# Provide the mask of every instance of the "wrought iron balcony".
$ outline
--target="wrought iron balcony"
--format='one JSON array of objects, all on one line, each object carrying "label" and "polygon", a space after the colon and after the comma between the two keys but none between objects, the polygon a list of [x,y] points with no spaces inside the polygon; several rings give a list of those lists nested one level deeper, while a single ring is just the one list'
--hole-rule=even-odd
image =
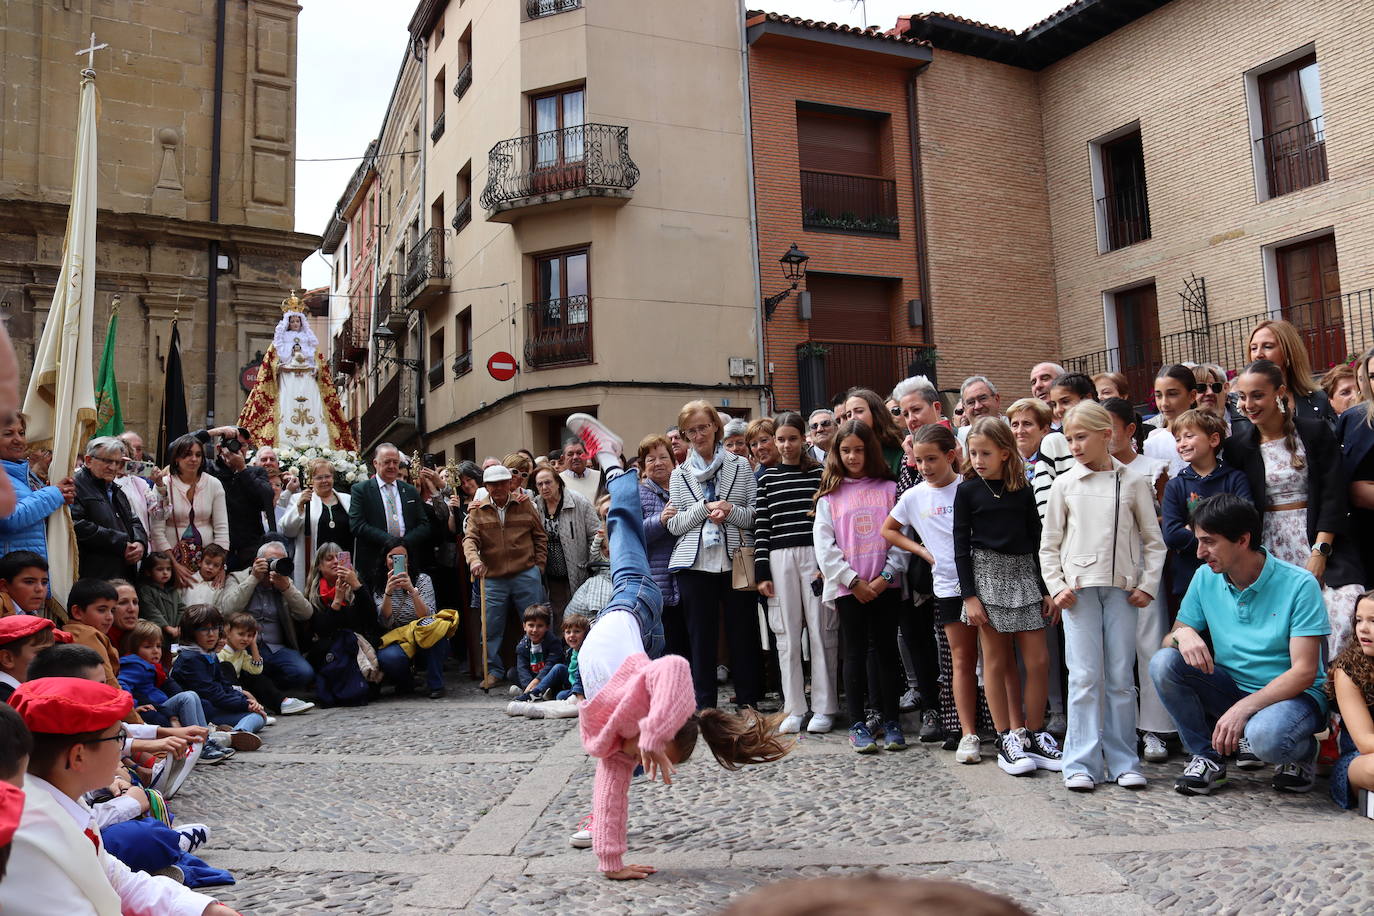
[{"label": "wrought iron balcony", "polygon": [[924,374],[934,382],[936,377],[933,346],[883,343],[869,343],[829,340],[809,340],[797,345],[799,396],[804,414],[818,407],[830,407],[835,395],[857,385],[885,394],[899,381],[915,374]]},{"label": "wrought iron balcony", "polygon": [[472,83],[472,62],[468,61],[459,72],[453,87],[453,93],[456,98],[460,99],[466,94]]},{"label": "wrought iron balcony", "polygon": [[447,290],[448,267],[444,251],[444,230],[440,227],[433,227],[425,233],[407,255],[407,266],[402,292],[407,308],[424,308],[437,296]]},{"label": "wrought iron balcony", "polygon": [[365,361],[368,350],[367,333],[367,315],[363,314],[346,316],[334,340],[334,354],[337,360],[337,368],[346,372],[352,372]]},{"label": "wrought iron balcony", "polygon": [[591,202],[622,203],[629,198],[641,172],[628,153],[628,127],[603,124],[585,124],[502,141],[489,152],[488,180],[479,200],[492,220],[510,222],[525,208],[586,199]]},{"label": "wrought iron balcony", "polygon": [[443,135],[445,128],[445,113],[441,112],[434,123],[431,133],[431,138],[432,142],[436,142]]},{"label": "wrought iron balcony", "polygon": [[591,299],[587,296],[575,296],[527,304],[525,355],[525,364],[534,369],[588,363],[593,361]]},{"label": "wrought iron balcony", "polygon": [[451,224],[455,233],[460,231],[471,222],[471,218],[472,201],[470,195],[458,204]]},{"label": "wrought iron balcony", "polygon": [[470,350],[456,356],[453,363],[453,373],[455,378],[460,377],[472,371],[472,354]]},{"label": "wrought iron balcony", "polygon": [[1328,177],[1323,118],[1319,116],[1256,140],[1264,163],[1270,197],[1281,196],[1326,181]]},{"label": "wrought iron balcony", "polygon": [[416,428],[416,403],[414,383],[415,372],[402,368],[381,386],[376,397],[363,413],[359,423],[359,443],[365,453],[385,440],[405,440]]},{"label": "wrought iron balcony", "polygon": [[802,171],[800,175],[804,229],[897,237],[899,230],[895,185],[893,180],[815,171]]},{"label": "wrought iron balcony", "polygon": [[1112,194],[1096,200],[1098,222],[1105,229],[1106,251],[1112,251],[1151,238],[1150,220],[1147,190],[1144,184],[1126,186]]},{"label": "wrought iron balcony", "polygon": [[526,10],[528,18],[533,19],[570,11],[581,8],[583,0],[526,0]]},{"label": "wrought iron balcony", "polygon": [[407,317],[398,300],[397,282],[398,276],[392,273],[387,273],[378,291],[377,304],[377,326],[385,326],[394,331],[402,331],[406,325]]}]

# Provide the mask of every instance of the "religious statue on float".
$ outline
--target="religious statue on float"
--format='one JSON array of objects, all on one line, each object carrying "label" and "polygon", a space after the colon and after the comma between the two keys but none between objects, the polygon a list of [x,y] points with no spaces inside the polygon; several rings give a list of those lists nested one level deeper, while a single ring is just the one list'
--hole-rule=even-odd
[{"label": "religious statue on float", "polygon": [[357,447],[351,428],[344,419],[338,395],[329,373],[328,363],[298,299],[294,293],[283,302],[283,315],[274,332],[273,343],[263,358],[254,387],[240,415],[239,425],[249,431],[257,448],[267,445],[298,452],[310,449],[353,452]]}]

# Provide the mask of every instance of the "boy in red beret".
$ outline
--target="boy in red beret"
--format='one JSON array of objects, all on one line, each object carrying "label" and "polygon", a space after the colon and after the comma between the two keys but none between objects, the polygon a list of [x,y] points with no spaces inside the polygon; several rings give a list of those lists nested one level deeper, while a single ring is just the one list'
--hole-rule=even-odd
[{"label": "boy in red beret", "polygon": [[31,735],[18,714],[10,706],[0,704],[0,882],[4,879],[10,854],[10,846],[21,817],[24,804],[23,782],[32,745]]},{"label": "boy in red beret", "polygon": [[26,680],[29,664],[38,652],[54,643],[54,630],[51,620],[22,614],[0,618],[0,702],[6,702],[11,694]]},{"label": "boy in red beret", "polygon": [[0,885],[0,908],[9,916],[48,916],[59,913],[118,916],[122,913],[157,913],[175,916],[236,916],[235,911],[171,880],[131,870],[105,850],[90,809],[81,799],[84,794],[107,785],[118,764],[127,729],[122,720],[132,709],[133,697],[121,690],[85,679],[52,677],[25,682],[9,699],[34,737],[27,770],[24,811],[12,845],[9,875]]}]

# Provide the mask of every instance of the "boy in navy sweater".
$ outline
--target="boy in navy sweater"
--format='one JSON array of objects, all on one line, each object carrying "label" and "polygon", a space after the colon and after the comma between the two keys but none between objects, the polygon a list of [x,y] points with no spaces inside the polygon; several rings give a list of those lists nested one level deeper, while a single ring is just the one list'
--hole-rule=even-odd
[{"label": "boy in navy sweater", "polygon": [[1223,465],[1219,449],[1226,432],[1225,420],[1209,412],[1191,408],[1178,416],[1171,425],[1179,455],[1188,464],[1166,486],[1162,508],[1164,540],[1170,551],[1169,563],[1172,595],[1179,596],[1185,593],[1201,561],[1197,557],[1197,542],[1189,525],[1193,509],[1204,499],[1222,493],[1229,493],[1254,501],[1247,479],[1242,469]]},{"label": "boy in navy sweater", "polygon": [[547,699],[568,686],[568,676],[563,643],[557,634],[550,632],[551,614],[548,605],[536,604],[527,608],[523,615],[525,635],[516,646],[516,685],[511,688],[512,692],[519,691],[516,700],[528,701],[551,691]]}]

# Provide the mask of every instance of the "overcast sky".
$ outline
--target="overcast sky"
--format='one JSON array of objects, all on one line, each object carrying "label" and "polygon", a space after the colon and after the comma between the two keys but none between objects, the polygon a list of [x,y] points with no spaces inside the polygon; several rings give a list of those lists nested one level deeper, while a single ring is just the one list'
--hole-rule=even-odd
[{"label": "overcast sky", "polygon": [[[296,177],[296,229],[306,232],[322,234],[344,187],[369,142],[376,136],[408,41],[406,26],[416,6],[414,0],[303,0],[299,23],[297,133],[298,158],[354,157],[334,162],[298,161]],[[1068,0],[867,0],[752,0],[748,6],[819,20],[891,28],[898,16],[935,9],[1019,31],[1065,5]],[[308,289],[329,283],[329,264],[318,252],[303,263],[304,284]]]}]

